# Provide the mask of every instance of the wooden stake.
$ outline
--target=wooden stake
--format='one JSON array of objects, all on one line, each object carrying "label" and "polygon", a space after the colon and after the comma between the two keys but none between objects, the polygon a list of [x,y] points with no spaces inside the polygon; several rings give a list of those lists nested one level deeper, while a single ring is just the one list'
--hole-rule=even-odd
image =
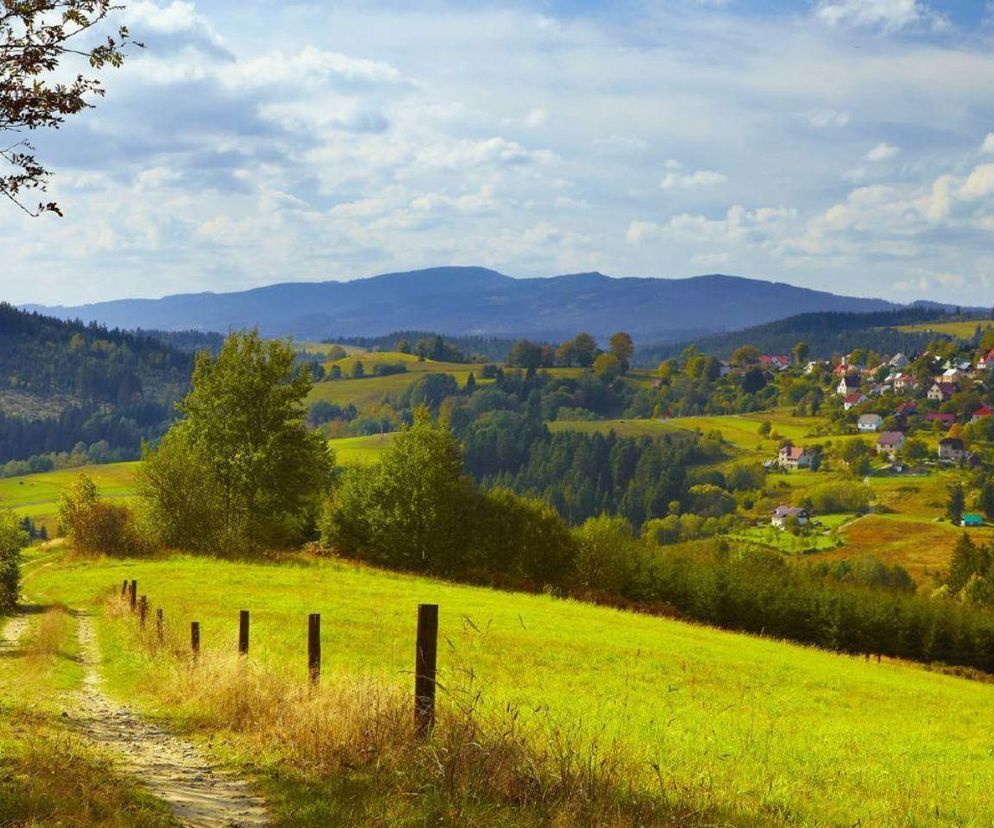
[{"label": "wooden stake", "polygon": [[415,675],[415,723],[417,736],[422,739],[427,738],[435,725],[436,670],[438,623],[438,604],[420,604],[418,610],[418,618]]}]

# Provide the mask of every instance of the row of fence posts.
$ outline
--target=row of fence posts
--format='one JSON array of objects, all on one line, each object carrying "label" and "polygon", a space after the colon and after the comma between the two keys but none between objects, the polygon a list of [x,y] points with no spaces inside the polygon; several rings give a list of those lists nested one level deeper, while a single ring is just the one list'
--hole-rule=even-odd
[{"label": "row of fence posts", "polygon": [[[427,738],[435,723],[438,621],[438,604],[419,604],[418,609],[415,666],[415,683],[414,706],[416,735],[420,738]],[[314,687],[320,683],[321,665],[320,614],[314,613],[308,615],[308,648],[307,661],[309,681]],[[121,588],[121,598],[128,600],[131,612],[138,615],[141,630],[146,629],[149,607],[147,595],[137,595],[137,580],[124,579]],[[242,609],[239,614],[238,639],[238,652],[241,657],[248,657],[249,648],[250,612]],[[200,622],[192,621],[190,629],[190,641],[193,660],[199,659],[201,647]],[[161,644],[164,640],[164,614],[162,608],[156,608],[156,636]]]}]

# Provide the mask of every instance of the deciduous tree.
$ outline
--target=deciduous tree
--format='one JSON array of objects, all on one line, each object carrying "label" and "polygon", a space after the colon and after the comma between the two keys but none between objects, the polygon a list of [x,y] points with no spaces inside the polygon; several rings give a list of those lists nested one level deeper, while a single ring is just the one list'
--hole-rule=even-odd
[{"label": "deciduous tree", "polygon": [[[5,0],[0,6],[0,139],[7,134],[11,140],[0,140],[0,192],[31,215],[47,212],[62,214],[56,202],[41,202],[35,208],[25,203],[28,192],[44,192],[51,173],[36,156],[33,146],[22,136],[37,129],[58,129],[67,118],[93,106],[92,100],[105,94],[101,82],[91,75],[106,67],[119,67],[123,62],[127,45],[133,42],[126,27],[119,27],[113,35],[100,34],[101,27],[112,13],[122,7],[110,0]],[[70,67],[75,58],[87,68],[69,80],[61,79],[59,71]]]}]

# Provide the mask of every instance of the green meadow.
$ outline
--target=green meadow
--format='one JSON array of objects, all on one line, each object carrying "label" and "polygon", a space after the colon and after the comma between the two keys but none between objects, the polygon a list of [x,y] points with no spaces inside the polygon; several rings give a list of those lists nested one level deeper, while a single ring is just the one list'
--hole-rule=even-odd
[{"label": "green meadow", "polygon": [[[307,613],[321,612],[325,676],[360,680],[401,693],[410,692],[416,604],[429,601],[440,604],[440,711],[474,698],[497,718],[513,715],[533,725],[533,739],[570,739],[571,750],[582,755],[623,755],[631,786],[695,812],[722,815],[705,824],[819,826],[985,826],[994,810],[994,686],[897,663],[876,663],[779,642],[538,595],[506,593],[373,570],[341,561],[300,557],[281,564],[241,563],[186,557],[151,560],[77,560],[45,552],[42,566],[30,562],[26,590],[37,603],[61,602],[96,614],[108,689],[201,741],[222,760],[244,767],[251,759],[283,825],[323,825],[351,783],[321,784],[287,741],[260,749],[246,732],[216,724],[198,708],[198,698],[179,695],[173,684],[191,680],[181,656],[150,655],[137,646],[136,623],[109,611],[108,597],[123,578],[135,578],[153,606],[163,608],[171,636],[182,643],[192,620],[201,621],[204,658],[234,654],[239,609],[252,611],[251,662],[260,672],[304,685]],[[382,824],[360,808],[349,825]],[[301,784],[311,797],[306,820],[299,809]],[[434,824],[474,824],[450,817]]]},{"label": "green meadow", "polygon": [[[56,527],[60,493],[81,473],[85,473],[95,482],[101,495],[113,499],[129,499],[135,495],[135,475],[140,464],[136,461],[99,465],[95,465],[0,479],[0,508],[12,509],[20,515],[30,517],[39,526],[44,525],[51,533]],[[329,446],[335,451],[337,463],[344,466],[369,464],[376,461],[392,439],[392,433],[380,435],[329,439]]]}]

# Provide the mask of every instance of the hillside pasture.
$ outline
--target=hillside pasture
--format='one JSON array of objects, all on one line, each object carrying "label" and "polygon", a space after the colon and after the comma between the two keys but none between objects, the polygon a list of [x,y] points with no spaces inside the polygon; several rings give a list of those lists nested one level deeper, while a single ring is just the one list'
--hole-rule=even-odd
[{"label": "hillside pasture", "polygon": [[138,465],[137,461],[87,466],[23,476],[0,479],[0,508],[8,508],[23,516],[29,517],[39,526],[45,526],[50,533],[56,529],[58,518],[58,503],[60,494],[79,474],[84,473],[91,477],[102,496],[114,500],[127,500],[134,496],[134,479]]},{"label": "hillside pasture", "polygon": [[898,326],[896,330],[911,333],[930,333],[945,334],[961,340],[970,341],[979,327],[983,331],[993,326],[989,319],[978,319],[973,320],[948,322],[931,322],[911,324]]},{"label": "hillside pasture", "polygon": [[[247,768],[254,763],[284,825],[337,825],[335,798],[354,792],[367,771],[339,769],[348,778],[331,783],[298,759],[293,738],[260,738],[237,724],[253,717],[242,705],[212,707],[219,690],[200,693],[187,664],[135,651],[136,624],[103,614],[109,587],[131,577],[164,613],[172,636],[184,641],[191,618],[201,621],[204,658],[234,658],[238,611],[252,610],[251,675],[247,689],[260,685],[259,671],[305,683],[306,613],[321,612],[325,674],[339,681],[349,677],[409,694],[416,604],[431,601],[440,604],[440,711],[469,700],[499,728],[514,713],[537,740],[569,745],[569,754],[585,762],[596,743],[600,756],[622,757],[627,784],[705,815],[707,823],[761,826],[956,826],[984,824],[992,810],[994,781],[990,734],[994,727],[994,685],[942,675],[900,663],[876,663],[770,640],[537,595],[511,594],[377,571],[340,561],[299,558],[294,565],[240,563],[182,557],[155,561],[59,560],[32,571],[28,585],[34,601],[96,611],[109,692],[159,716],[176,729],[191,731],[219,758]],[[397,813],[398,803],[354,801],[347,825],[427,824]],[[303,802],[290,788],[307,785],[307,808],[287,811]],[[471,814],[441,820],[446,825],[474,824]],[[485,824],[517,825],[512,811]]]}]

